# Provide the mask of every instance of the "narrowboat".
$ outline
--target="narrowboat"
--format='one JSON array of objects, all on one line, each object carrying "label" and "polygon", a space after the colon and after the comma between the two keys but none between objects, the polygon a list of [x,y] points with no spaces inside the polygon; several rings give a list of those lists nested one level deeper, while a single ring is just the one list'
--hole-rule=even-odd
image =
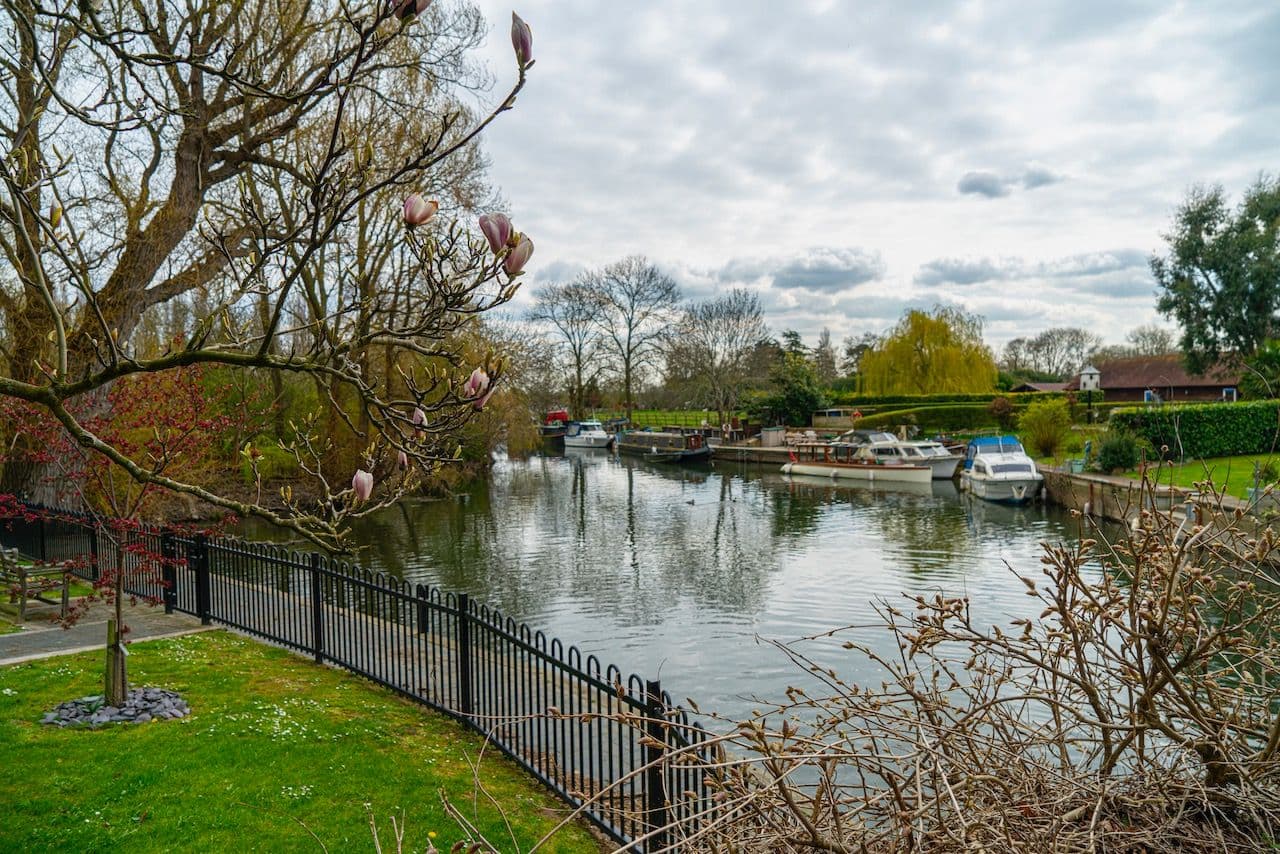
[{"label": "narrowboat", "polygon": [[689,434],[674,432],[644,431],[630,431],[617,436],[617,450],[621,453],[633,455],[652,462],[671,463],[678,464],[707,461],[711,456],[711,450],[701,435],[695,433]]}]

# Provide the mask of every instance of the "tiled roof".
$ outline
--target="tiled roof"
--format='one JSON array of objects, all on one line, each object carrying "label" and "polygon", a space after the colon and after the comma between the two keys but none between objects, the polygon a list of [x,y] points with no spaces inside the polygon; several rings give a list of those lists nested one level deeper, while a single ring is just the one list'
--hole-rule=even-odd
[{"label": "tiled roof", "polygon": [[[1125,358],[1098,363],[1096,367],[1100,374],[1101,389],[1141,388],[1198,387],[1214,387],[1237,386],[1241,378],[1241,370],[1229,367],[1221,362],[1207,370],[1204,375],[1197,376],[1188,374],[1179,354]],[[1074,390],[1080,388],[1078,375],[1068,383],[1067,388]]]}]

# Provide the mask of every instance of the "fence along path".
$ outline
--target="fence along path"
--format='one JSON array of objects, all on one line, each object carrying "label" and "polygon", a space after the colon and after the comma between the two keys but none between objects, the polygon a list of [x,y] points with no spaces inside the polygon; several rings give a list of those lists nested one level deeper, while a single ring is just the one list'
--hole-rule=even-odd
[{"label": "fence along path", "polygon": [[78,573],[93,579],[104,568],[124,565],[128,592],[162,602],[165,608],[198,616],[205,624],[220,623],[313,656],[316,661],[340,666],[467,723],[553,790],[616,841],[647,852],[679,846],[663,828],[678,821],[686,832],[715,817],[711,780],[701,764],[715,761],[712,739],[675,706],[659,684],[623,672],[461,595],[372,573],[316,553],[304,554],[269,545],[123,524],[101,523],[86,515],[28,505],[25,515],[0,522],[0,541],[41,560],[67,560]]}]

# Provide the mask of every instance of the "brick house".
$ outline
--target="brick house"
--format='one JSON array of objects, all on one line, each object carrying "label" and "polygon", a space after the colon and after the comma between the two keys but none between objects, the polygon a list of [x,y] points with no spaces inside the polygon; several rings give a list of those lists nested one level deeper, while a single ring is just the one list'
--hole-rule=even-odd
[{"label": "brick house", "polygon": [[[1194,376],[1187,373],[1179,353],[1109,360],[1095,365],[1100,374],[1100,388],[1108,402],[1132,401],[1141,402],[1157,399],[1168,402],[1235,400],[1243,371],[1220,363],[1212,367],[1201,376]],[[1080,387],[1078,375],[1067,384],[1067,390],[1076,390]]]}]

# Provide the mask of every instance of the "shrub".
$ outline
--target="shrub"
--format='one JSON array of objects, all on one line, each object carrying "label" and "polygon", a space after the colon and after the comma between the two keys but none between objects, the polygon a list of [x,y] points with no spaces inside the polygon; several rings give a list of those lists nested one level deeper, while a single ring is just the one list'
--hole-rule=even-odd
[{"label": "shrub", "polygon": [[1103,472],[1134,469],[1139,462],[1140,448],[1138,439],[1133,434],[1125,432],[1114,432],[1107,435],[1101,443],[1098,454],[1098,465]]},{"label": "shrub", "polygon": [[987,407],[988,411],[996,421],[1001,430],[1007,431],[1012,429],[1016,420],[1015,407],[1007,396],[997,396]]},{"label": "shrub", "polygon": [[1169,456],[1200,458],[1268,453],[1280,444],[1277,428],[1280,406],[1274,401],[1254,401],[1232,404],[1220,403],[1149,407],[1117,410],[1111,416],[1112,427],[1135,435],[1147,441],[1155,448],[1167,447]]},{"label": "shrub", "polygon": [[1038,457],[1054,456],[1064,441],[1071,425],[1071,419],[1067,401],[1060,399],[1033,402],[1019,419],[1019,426],[1026,440]]}]

